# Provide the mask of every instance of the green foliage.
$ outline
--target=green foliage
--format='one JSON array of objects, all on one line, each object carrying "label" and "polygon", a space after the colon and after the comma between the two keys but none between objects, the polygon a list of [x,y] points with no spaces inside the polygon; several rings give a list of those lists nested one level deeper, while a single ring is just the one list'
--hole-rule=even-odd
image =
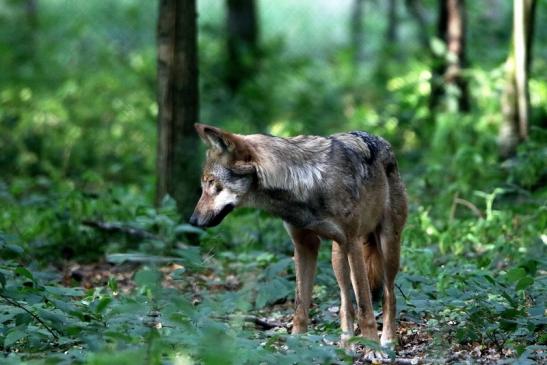
[{"label": "green foliage", "polygon": [[[140,1],[98,2],[39,1],[37,24],[30,23],[21,0],[0,3],[0,70],[0,104],[0,346],[2,363],[176,364],[349,363],[355,359],[334,345],[340,335],[337,315],[338,291],[330,266],[330,245],[323,244],[319,256],[311,333],[303,336],[288,336],[295,278],[291,242],[279,220],[261,212],[243,210],[232,213],[220,226],[203,232],[182,222],[169,197],[157,208],[152,207],[156,126],[154,28],[157,3]],[[381,135],[393,144],[408,191],[411,213],[405,230],[397,297],[401,327],[410,322],[426,344],[421,350],[426,357],[442,364],[454,350],[491,350],[523,363],[545,360],[545,326],[547,214],[545,117],[547,106],[545,27],[538,27],[530,88],[532,104],[530,137],[510,160],[499,161],[496,138],[501,121],[500,91],[504,81],[502,61],[506,57],[510,12],[508,2],[491,12],[480,2],[468,3],[470,66],[463,75],[470,81],[473,107],[469,113],[429,112],[431,53],[447,56],[443,42],[432,40],[430,51],[419,48],[415,26],[405,13],[401,14],[398,45],[383,46],[384,17],[366,15],[366,60],[356,66],[339,21],[346,14],[330,4],[321,23],[306,15],[315,2],[261,2],[263,32],[257,75],[244,83],[236,96],[223,86],[226,59],[222,6],[216,1],[200,1],[200,59],[201,119],[243,133],[266,132],[278,135],[323,134],[359,129]],[[72,267],[107,264],[99,282],[73,275]],[[281,324],[270,330],[254,328],[256,318]],[[370,2],[367,15],[383,12],[383,2]],[[424,1],[428,17],[434,17],[434,1]],[[537,24],[543,24],[545,4],[540,2]],[[374,347],[355,337],[352,343]]]}]

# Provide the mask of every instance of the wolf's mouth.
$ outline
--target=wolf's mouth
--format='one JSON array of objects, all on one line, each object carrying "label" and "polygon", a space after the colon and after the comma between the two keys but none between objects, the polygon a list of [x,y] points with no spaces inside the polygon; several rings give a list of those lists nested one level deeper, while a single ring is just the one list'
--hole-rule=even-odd
[{"label": "wolf's mouth", "polygon": [[213,227],[221,223],[222,220],[235,208],[234,204],[229,204],[222,208],[222,209],[217,215],[213,216],[211,220],[207,222],[206,227]]}]

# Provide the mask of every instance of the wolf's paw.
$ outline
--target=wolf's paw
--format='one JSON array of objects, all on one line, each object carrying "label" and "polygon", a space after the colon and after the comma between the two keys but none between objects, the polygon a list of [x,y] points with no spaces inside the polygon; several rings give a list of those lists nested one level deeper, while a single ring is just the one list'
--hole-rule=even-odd
[{"label": "wolf's paw", "polygon": [[356,354],[358,349],[357,345],[356,344],[351,342],[350,340],[351,340],[353,336],[347,333],[343,333],[341,336],[340,340],[339,345],[340,348],[345,350],[348,354]]},{"label": "wolf's paw", "polygon": [[345,348],[347,349],[350,344],[350,340],[352,337],[353,336],[348,333],[342,333],[340,339],[340,346],[341,348]]},{"label": "wolf's paw", "polygon": [[390,350],[394,350],[397,343],[397,338],[394,336],[387,336],[383,334],[382,335],[380,341],[381,346]]},{"label": "wolf's paw", "polygon": [[369,349],[365,349],[363,353],[362,359],[367,363],[378,364],[389,362],[389,357],[386,352],[375,350]]}]

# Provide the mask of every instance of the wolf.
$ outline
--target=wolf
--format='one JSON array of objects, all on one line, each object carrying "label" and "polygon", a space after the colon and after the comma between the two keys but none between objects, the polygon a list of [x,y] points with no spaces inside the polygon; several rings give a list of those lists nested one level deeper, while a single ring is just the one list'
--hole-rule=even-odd
[{"label": "wolf", "polygon": [[[381,345],[393,347],[396,342],[396,299],[394,291],[394,281],[399,269],[401,237],[407,216],[407,200],[405,188],[398,171],[397,161],[389,143],[382,138],[360,131],[335,134],[327,137],[315,136],[300,136],[285,138],[261,134],[243,135],[232,133],[210,125],[196,124],[195,129],[208,148],[201,182],[202,194],[190,219],[190,224],[201,227],[211,227],[219,224],[234,208],[243,206],[259,208],[281,218],[293,242],[296,274],[295,309],[292,333],[306,333],[320,239],[332,240],[332,266],[340,291],[340,317],[343,345],[354,333],[354,320],[355,316],[362,337],[378,342],[378,334],[373,308],[372,293],[383,290],[383,326],[380,341]],[[356,313],[352,303],[351,288],[355,294]]]}]

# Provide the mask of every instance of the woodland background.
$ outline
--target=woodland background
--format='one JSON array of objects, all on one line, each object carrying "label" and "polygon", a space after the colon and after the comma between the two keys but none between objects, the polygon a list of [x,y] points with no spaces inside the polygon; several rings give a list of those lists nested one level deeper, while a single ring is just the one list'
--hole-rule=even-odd
[{"label": "woodland background", "polygon": [[304,336],[290,336],[294,278],[291,243],[279,220],[255,210],[237,210],[218,227],[203,232],[185,223],[199,193],[199,174],[204,151],[191,125],[199,121],[243,133],[263,132],[283,136],[362,130],[382,136],[393,143],[408,190],[410,211],[403,242],[402,269],[398,277],[399,345],[391,355],[399,364],[414,360],[429,363],[537,363],[546,361],[545,308],[546,288],[547,198],[547,2],[527,0],[385,0],[292,1],[238,0],[77,1],[61,0],[1,0],[0,5],[0,351],[0,363],[97,364],[156,364],[361,363],[361,358],[338,349],[338,290],[330,265],[330,244],[323,243],[314,293],[312,331]]}]

